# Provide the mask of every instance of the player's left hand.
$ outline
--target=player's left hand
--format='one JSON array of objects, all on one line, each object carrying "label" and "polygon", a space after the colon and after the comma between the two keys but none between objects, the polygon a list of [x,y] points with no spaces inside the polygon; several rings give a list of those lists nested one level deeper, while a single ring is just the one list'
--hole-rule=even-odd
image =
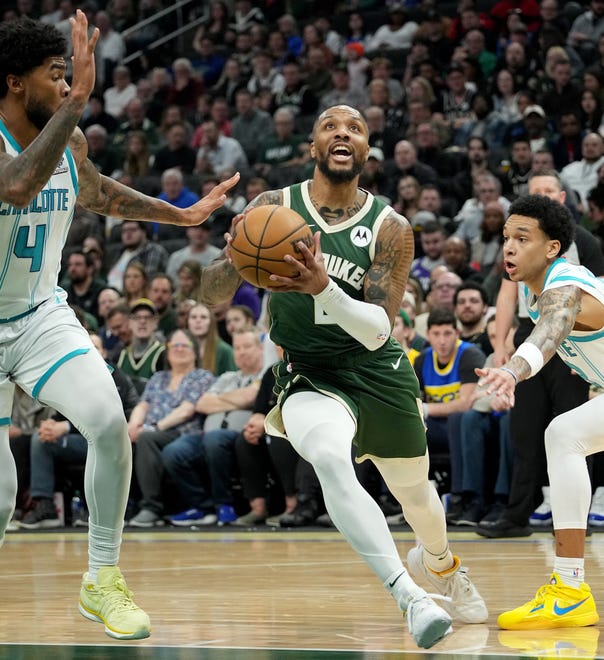
[{"label": "player's left hand", "polygon": [[492,395],[490,401],[492,409],[496,411],[502,411],[507,410],[513,407],[515,402],[515,390],[516,382],[513,376],[507,371],[497,368],[476,368],[475,372],[480,378],[477,385],[485,394]]},{"label": "player's left hand", "polygon": [[320,241],[321,231],[316,231],[313,236],[315,250],[314,255],[302,241],[298,242],[297,247],[304,261],[295,258],[291,255],[284,256],[284,260],[296,269],[298,275],[292,278],[280,276],[274,274],[270,275],[270,279],[273,283],[267,290],[277,292],[297,292],[315,295],[324,290],[329,285],[329,277],[325,268],[325,260],[321,248]]},{"label": "player's left hand", "polygon": [[204,197],[194,205],[182,210],[181,214],[183,226],[193,226],[201,224],[208,219],[212,212],[221,207],[226,200],[226,193],[238,183],[241,175],[237,172],[231,177],[220,183],[216,186]]}]

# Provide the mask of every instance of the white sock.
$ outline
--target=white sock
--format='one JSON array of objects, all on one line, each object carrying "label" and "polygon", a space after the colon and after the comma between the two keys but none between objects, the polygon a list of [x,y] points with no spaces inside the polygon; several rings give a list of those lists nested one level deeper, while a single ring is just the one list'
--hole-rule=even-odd
[{"label": "white sock", "polygon": [[567,585],[578,589],[584,581],[585,574],[584,571],[584,558],[569,558],[556,556],[554,563],[554,571],[562,580]]},{"label": "white sock", "polygon": [[413,597],[425,595],[426,592],[414,582],[407,571],[404,569],[400,571],[393,572],[386,580],[383,585],[397,603],[401,611],[406,611],[409,603]]},{"label": "white sock", "polygon": [[111,529],[99,526],[89,523],[89,577],[90,581],[96,582],[98,575],[99,568],[102,566],[114,566],[118,564],[122,535],[122,528],[116,529]]}]

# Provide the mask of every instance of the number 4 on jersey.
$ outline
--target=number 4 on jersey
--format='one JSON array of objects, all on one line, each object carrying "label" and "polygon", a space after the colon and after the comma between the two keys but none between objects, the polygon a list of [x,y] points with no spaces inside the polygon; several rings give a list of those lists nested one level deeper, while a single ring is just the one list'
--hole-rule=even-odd
[{"label": "number 4 on jersey", "polygon": [[43,249],[45,241],[46,225],[40,224],[35,227],[34,245],[30,245],[30,227],[26,226],[20,227],[18,231],[14,249],[14,255],[18,257],[31,260],[30,272],[37,272],[41,270],[43,255]]}]

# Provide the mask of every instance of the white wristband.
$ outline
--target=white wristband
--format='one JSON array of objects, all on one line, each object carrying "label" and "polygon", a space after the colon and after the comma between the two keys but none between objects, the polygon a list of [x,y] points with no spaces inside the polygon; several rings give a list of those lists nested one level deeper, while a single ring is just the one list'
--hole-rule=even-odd
[{"label": "white wristband", "polygon": [[525,360],[529,365],[531,369],[530,377],[531,377],[538,373],[543,366],[544,360],[542,352],[535,344],[526,341],[521,344],[515,352],[512,357],[519,357]]}]

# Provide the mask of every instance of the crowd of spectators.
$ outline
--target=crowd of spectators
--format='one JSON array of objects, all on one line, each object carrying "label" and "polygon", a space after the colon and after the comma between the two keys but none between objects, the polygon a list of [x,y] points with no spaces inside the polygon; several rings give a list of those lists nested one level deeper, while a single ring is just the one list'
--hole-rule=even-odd
[{"label": "crowd of spectators", "polygon": [[[416,232],[416,258],[394,333],[415,363],[423,394],[434,476],[442,492],[452,492],[449,523],[473,525],[506,503],[512,465],[508,421],[474,400],[475,369],[492,352],[493,314],[504,273],[501,230],[511,201],[528,191],[530,177],[543,172],[558,174],[569,208],[601,252],[604,232],[604,1],[515,0],[403,1],[392,0],[270,1],[230,0],[193,3],[183,10],[192,28],[165,44],[155,42],[180,27],[174,11],[137,26],[169,5],[161,0],[17,0],[0,15],[4,22],[26,15],[54,25],[69,37],[69,18],[79,7],[101,34],[96,50],[97,83],[81,122],[92,161],[101,173],[182,208],[190,206],[236,170],[241,173],[240,185],[204,225],[186,229],[169,225],[101,218],[78,207],[66,242],[61,283],[84,325],[98,338],[99,347],[120,378],[131,382],[139,402],[121,380],[135,454],[132,525],[153,526],[167,520],[182,527],[217,523],[305,525],[323,518],[320,490],[310,468],[264,436],[261,423],[271,397],[269,368],[278,353],[266,335],[265,294],[244,282],[233,300],[211,309],[199,303],[200,270],[219,254],[231,221],[260,192],[302,180],[313,170],[308,137],[317,113],[333,104],[350,104],[363,112],[369,128],[370,151],[359,184],[406,216]],[[47,473],[62,462],[82,465],[86,444],[66,419],[41,418],[35,402],[17,398],[11,442],[21,470],[17,523],[32,528],[62,524],[52,501],[55,478]],[[358,472],[396,524],[403,518],[374,476]],[[499,441],[499,451],[484,449],[492,435]],[[169,496],[164,486],[170,479],[178,483]],[[451,379],[440,377],[453,366]]]}]

